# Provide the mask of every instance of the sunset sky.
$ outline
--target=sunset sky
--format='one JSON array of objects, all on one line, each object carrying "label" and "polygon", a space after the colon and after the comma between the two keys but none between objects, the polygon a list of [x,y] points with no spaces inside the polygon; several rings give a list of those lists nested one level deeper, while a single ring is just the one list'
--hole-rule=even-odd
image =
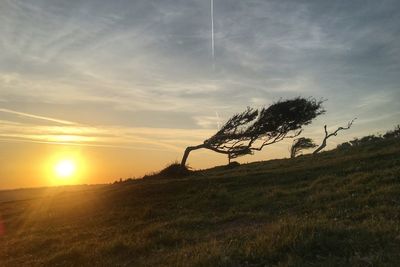
[{"label": "sunset sky", "polygon": [[[327,113],[305,128],[304,135],[319,141],[323,138],[323,124],[333,129],[357,117],[353,128],[329,140],[329,148],[350,139],[372,133],[382,133],[400,123],[400,1],[354,1],[214,0],[214,44],[215,58],[212,57],[210,0],[129,0],[124,1],[96,0],[2,0],[0,11],[0,189],[43,186],[73,183],[108,183],[120,178],[135,177],[163,168],[167,164],[180,159],[186,146],[198,144],[215,132],[218,126],[233,114],[244,110],[247,106],[262,107],[280,99],[302,96],[328,99],[324,104]],[[208,151],[195,151],[187,162],[194,168],[204,168],[227,163],[226,157]],[[241,162],[288,157],[289,141],[266,148],[256,155],[240,158]],[[67,182],[56,178],[53,169],[58,160],[73,158],[77,165],[76,177]]]}]

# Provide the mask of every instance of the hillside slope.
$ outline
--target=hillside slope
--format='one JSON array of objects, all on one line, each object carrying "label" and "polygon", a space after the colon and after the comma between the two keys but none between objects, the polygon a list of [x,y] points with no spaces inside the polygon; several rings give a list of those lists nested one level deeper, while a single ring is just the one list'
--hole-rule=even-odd
[{"label": "hillside slope", "polygon": [[189,177],[181,179],[152,179],[62,193],[45,197],[0,203],[0,266],[7,266],[346,266],[400,266],[400,141],[387,140],[372,145],[328,152],[319,155],[247,164],[234,168],[219,167],[197,172]]}]

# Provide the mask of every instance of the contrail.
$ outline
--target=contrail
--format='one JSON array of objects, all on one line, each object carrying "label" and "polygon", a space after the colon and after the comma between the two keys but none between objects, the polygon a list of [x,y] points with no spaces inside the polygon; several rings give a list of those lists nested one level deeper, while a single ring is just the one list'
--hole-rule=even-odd
[{"label": "contrail", "polygon": [[221,126],[220,118],[218,113],[219,112],[215,111],[217,120],[217,130],[220,130]]},{"label": "contrail", "polygon": [[43,120],[54,122],[67,125],[76,125],[76,123],[64,120],[62,120],[54,118],[42,116],[32,114],[21,112],[16,111],[7,109],[0,108],[0,112],[2,112],[16,115],[26,117]]},{"label": "contrail", "polygon": [[214,9],[213,11],[214,2],[215,1],[211,0],[211,44],[212,56],[213,64],[213,68],[215,68],[215,57],[214,40]]}]

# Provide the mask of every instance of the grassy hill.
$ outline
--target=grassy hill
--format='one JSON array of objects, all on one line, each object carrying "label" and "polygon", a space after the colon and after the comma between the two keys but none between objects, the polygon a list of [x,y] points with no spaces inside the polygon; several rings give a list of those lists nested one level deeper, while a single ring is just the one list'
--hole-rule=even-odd
[{"label": "grassy hill", "polygon": [[373,144],[322,153],[318,155],[246,164],[234,168],[220,167],[193,173],[190,177],[178,179],[149,179],[100,187],[87,187],[29,199],[0,202],[0,266],[400,266],[400,140],[382,140]]}]

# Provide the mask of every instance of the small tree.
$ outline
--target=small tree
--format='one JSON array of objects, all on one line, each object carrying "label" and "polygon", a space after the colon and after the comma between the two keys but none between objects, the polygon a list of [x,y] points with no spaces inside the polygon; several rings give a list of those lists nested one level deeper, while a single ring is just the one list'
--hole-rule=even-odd
[{"label": "small tree", "polygon": [[243,112],[235,115],[226,122],[217,133],[197,146],[191,146],[187,147],[182,158],[181,167],[185,166],[188,157],[191,151],[203,148],[227,155],[229,160],[237,157],[254,153],[254,151],[260,151],[266,146],[280,141],[286,138],[292,138],[297,136],[301,133],[303,125],[308,125],[317,116],[326,112],[322,107],[322,101],[318,101],[312,98],[296,98],[288,100],[280,101],[260,110],[249,108]]},{"label": "small tree", "polygon": [[295,139],[291,147],[291,158],[294,158],[303,150],[309,149],[317,147],[317,146],[312,139],[303,137],[300,138],[296,139]]},{"label": "small tree", "polygon": [[337,136],[338,132],[342,130],[346,130],[350,129],[353,123],[356,118],[352,120],[351,120],[346,127],[340,127],[338,128],[333,132],[329,134],[327,130],[327,125],[324,125],[325,136],[321,144],[313,153],[313,154],[317,154],[320,151],[326,147],[327,143],[327,139],[333,136]]},{"label": "small tree", "polygon": [[394,130],[387,131],[383,136],[383,138],[387,139],[396,138],[400,138],[400,125],[396,125],[398,126],[395,126]]}]

